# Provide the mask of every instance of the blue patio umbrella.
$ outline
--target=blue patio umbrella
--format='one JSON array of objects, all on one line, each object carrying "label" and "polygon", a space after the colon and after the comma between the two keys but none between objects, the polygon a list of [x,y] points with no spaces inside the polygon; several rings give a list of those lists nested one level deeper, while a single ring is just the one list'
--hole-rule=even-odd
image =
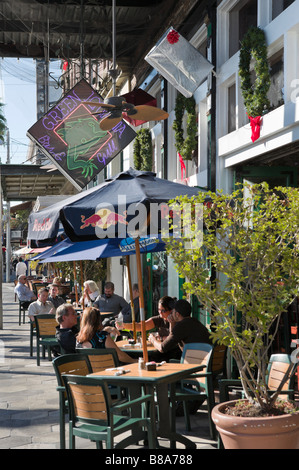
[{"label": "blue patio umbrella", "polygon": [[[130,270],[129,255],[136,254],[136,249],[135,240],[131,238],[127,238],[125,239],[113,239],[93,240],[89,242],[72,242],[66,240],[66,247],[60,249],[53,253],[54,249],[50,250],[50,248],[46,253],[46,257],[39,261],[44,263],[51,262],[63,262],[87,260],[97,260],[110,257],[126,256],[129,282],[132,315],[134,339],[136,339],[135,317],[132,290],[131,275]],[[147,253],[165,250],[165,243],[161,240],[161,236],[157,237],[150,237],[140,238],[140,253]],[[47,256],[51,250],[53,254],[51,256]]]},{"label": "blue patio umbrella", "polygon": [[73,241],[72,243],[71,240],[67,238],[67,239],[61,241],[52,246],[43,252],[40,253],[30,259],[30,261],[42,260],[49,257],[54,255],[67,248],[73,245]]},{"label": "blue patio umbrella", "polygon": [[[52,254],[47,251],[44,256],[40,257],[43,263],[54,262],[86,260],[98,260],[102,258],[106,258],[136,254],[135,240],[131,238],[122,239],[114,238],[115,239],[92,240],[89,242],[68,242],[65,247],[59,249],[55,254],[53,249]],[[140,253],[146,253],[165,250],[165,244],[161,239],[161,237],[144,237],[139,239],[140,247]]]},{"label": "blue patio umbrella", "polygon": [[[131,168],[106,181],[100,185],[80,193],[41,211],[30,214],[28,228],[28,239],[39,240],[56,237],[60,220],[67,236],[73,241],[90,241],[99,238],[112,237],[125,238],[129,236],[134,238],[135,243],[140,301],[140,315],[142,327],[143,351],[145,360],[147,360],[144,302],[140,253],[140,237],[148,236],[152,233],[159,234],[159,225],[154,225],[154,233],[152,229],[152,209],[153,205],[167,204],[178,196],[185,195],[189,197],[198,195],[199,189],[156,177],[155,173],[138,171]],[[144,216],[136,231],[131,230],[137,213],[143,212]]]}]

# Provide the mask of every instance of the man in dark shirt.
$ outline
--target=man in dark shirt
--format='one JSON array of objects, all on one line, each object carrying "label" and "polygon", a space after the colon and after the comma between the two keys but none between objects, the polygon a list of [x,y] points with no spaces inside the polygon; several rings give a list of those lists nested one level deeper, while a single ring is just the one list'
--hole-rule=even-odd
[{"label": "man in dark shirt", "polygon": [[56,328],[56,337],[62,349],[62,354],[70,354],[76,352],[76,336],[79,331],[77,324],[77,314],[71,304],[62,304],[57,308],[56,313],[56,319],[59,324]]},{"label": "man in dark shirt", "polygon": [[51,284],[49,288],[49,295],[48,300],[51,301],[56,309],[61,305],[65,303],[65,300],[60,296],[59,295],[59,286],[55,284]]},{"label": "man in dark shirt", "polygon": [[93,306],[97,308],[102,312],[111,312],[111,315],[115,317],[125,308],[129,308],[129,305],[124,298],[114,293],[114,284],[111,282],[106,282],[104,288],[104,295],[99,295],[93,304]]},{"label": "man in dark shirt", "polygon": [[[133,304],[135,317],[135,321],[138,322],[140,321],[140,317],[139,296],[139,288],[137,283],[133,284],[132,288],[133,298]],[[122,313],[123,317],[123,321],[124,323],[128,323],[132,322],[132,313],[131,306],[127,306],[129,307],[123,309],[121,313]]]},{"label": "man in dark shirt", "polygon": [[166,353],[178,345],[182,350],[185,344],[190,343],[205,343],[212,344],[210,337],[210,333],[204,325],[196,319],[191,317],[191,306],[188,301],[181,299],[175,303],[172,313],[168,316],[167,320],[176,322],[176,323],[169,335],[164,341],[159,341],[155,336],[151,335],[149,336],[149,340],[159,352]]}]

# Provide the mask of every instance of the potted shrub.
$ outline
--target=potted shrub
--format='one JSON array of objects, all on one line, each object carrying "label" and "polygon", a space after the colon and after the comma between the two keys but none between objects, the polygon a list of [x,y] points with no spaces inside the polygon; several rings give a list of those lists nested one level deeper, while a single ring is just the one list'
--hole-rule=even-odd
[{"label": "potted shrub", "polygon": [[[184,286],[185,291],[190,294],[195,294],[210,314],[214,329],[212,333],[213,340],[227,345],[236,363],[246,399],[257,412],[259,423],[253,425],[247,421],[239,426],[235,422],[240,417],[233,417],[234,423],[231,429],[242,428],[247,434],[250,427],[256,436],[258,430],[267,427],[264,421],[273,414],[273,409],[277,413],[279,391],[272,396],[266,388],[266,374],[270,351],[281,315],[298,294],[299,278],[299,189],[279,187],[272,190],[266,183],[241,186],[230,195],[207,193],[201,193],[190,201],[184,197],[178,198],[177,203],[194,210],[193,204],[203,204],[203,215],[204,227],[201,244],[194,244],[188,250],[182,240],[167,239],[167,252],[173,258],[178,274],[186,279]],[[296,434],[296,446],[299,447],[299,413],[286,415],[286,422],[282,425],[284,430],[289,429]],[[273,446],[277,448],[277,444],[263,444],[259,441],[262,447]],[[216,273],[211,279],[210,272]],[[289,441],[289,445],[294,446],[294,442]],[[225,419],[231,418],[224,414]]]}]

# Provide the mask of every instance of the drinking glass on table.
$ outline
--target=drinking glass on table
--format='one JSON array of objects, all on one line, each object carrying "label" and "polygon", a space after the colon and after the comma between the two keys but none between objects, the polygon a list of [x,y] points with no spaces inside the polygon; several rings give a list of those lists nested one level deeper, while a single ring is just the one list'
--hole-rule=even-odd
[{"label": "drinking glass on table", "polygon": [[122,330],[123,328],[123,317],[122,313],[119,313],[119,314],[116,320],[116,326],[118,330]]}]

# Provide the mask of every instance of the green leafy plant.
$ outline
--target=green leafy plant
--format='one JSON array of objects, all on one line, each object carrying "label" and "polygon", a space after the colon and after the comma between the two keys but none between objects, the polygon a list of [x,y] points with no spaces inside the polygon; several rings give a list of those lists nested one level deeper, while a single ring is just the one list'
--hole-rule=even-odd
[{"label": "green leafy plant", "polygon": [[[196,105],[194,97],[186,98],[182,94],[178,94],[176,101],[175,110],[175,119],[173,123],[173,128],[175,132],[175,144],[177,151],[182,157],[185,160],[192,160],[192,154],[196,147],[197,143],[197,126],[196,109]],[[185,111],[187,112],[187,120],[186,131],[187,135],[184,139],[184,130],[182,126],[183,118]]]},{"label": "green leafy plant", "polygon": [[[97,261],[87,260],[82,260],[82,271],[83,281],[92,280],[98,283],[105,280],[106,276],[106,263],[105,259]],[[74,282],[74,266],[73,262],[55,262],[55,268],[61,273],[61,277],[65,278],[69,278]],[[76,277],[77,281],[81,284],[81,266],[79,262],[76,262]]]},{"label": "green leafy plant", "polygon": [[151,131],[147,128],[143,128],[138,131],[136,137],[134,141],[133,150],[133,157],[134,165],[135,169],[143,171],[152,171],[152,151],[153,153],[152,144]]},{"label": "green leafy plant", "polygon": [[[267,94],[269,90],[271,82],[269,70],[269,65],[267,55],[267,46],[264,31],[258,27],[251,27],[245,35],[242,41],[241,46],[239,64],[239,74],[241,81],[241,89],[245,107],[249,117],[255,117],[262,116],[265,111],[270,108],[270,103]],[[256,75],[255,83],[253,84],[251,79],[250,68],[252,58],[255,61],[254,68]]]},{"label": "green leafy plant", "polygon": [[[261,408],[268,411],[273,406],[285,381],[273,396],[268,393],[266,385],[266,373],[270,349],[277,330],[281,315],[298,294],[299,278],[299,189],[279,187],[273,190],[265,183],[258,185],[246,185],[229,195],[210,193],[201,193],[190,201],[187,197],[178,198],[178,202],[185,205],[203,204],[203,215],[204,227],[201,246],[192,245],[192,249],[186,249],[183,240],[167,239],[167,253],[173,258],[178,274],[186,279],[184,287],[187,293],[194,294],[209,312],[216,329],[212,334],[213,340],[228,346],[237,365],[244,390],[247,398],[254,396]],[[211,280],[209,266],[216,271],[215,280]]]}]

